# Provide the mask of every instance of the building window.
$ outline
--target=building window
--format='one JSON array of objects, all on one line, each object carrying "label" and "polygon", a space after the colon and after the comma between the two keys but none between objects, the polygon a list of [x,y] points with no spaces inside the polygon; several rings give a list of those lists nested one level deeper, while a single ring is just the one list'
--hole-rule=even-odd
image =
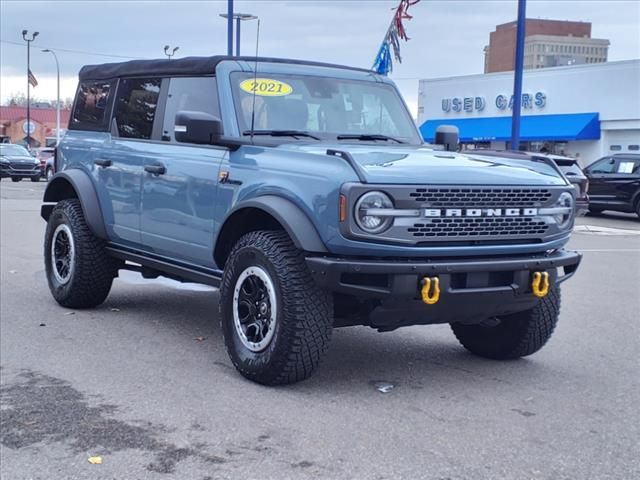
[{"label": "building window", "polygon": [[153,126],[161,82],[161,78],[137,78],[135,79],[124,79],[120,81],[114,115],[119,136],[127,138],[150,139],[152,134]]},{"label": "building window", "polygon": [[622,146],[620,145],[610,145],[610,150],[613,151],[620,151],[622,150]]},{"label": "building window", "polygon": [[628,150],[631,151],[639,151],[640,149],[640,145],[636,144],[632,145],[628,145]]}]

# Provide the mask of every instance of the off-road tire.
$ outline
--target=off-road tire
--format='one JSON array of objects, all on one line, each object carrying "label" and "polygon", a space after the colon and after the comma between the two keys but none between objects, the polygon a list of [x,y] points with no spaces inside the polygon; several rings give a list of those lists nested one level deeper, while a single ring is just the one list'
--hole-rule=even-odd
[{"label": "off-road tire", "polygon": [[455,323],[451,324],[451,328],[459,341],[466,349],[475,354],[487,358],[501,360],[514,359],[533,354],[542,348],[551,336],[557,323],[560,307],[560,291],[559,287],[553,287],[545,297],[532,309],[499,318],[501,322],[497,326],[469,325]]},{"label": "off-road tire", "polygon": [[11,177],[12,182],[20,182],[22,179],[22,177]]},{"label": "off-road tire", "polygon": [[[68,308],[90,308],[100,305],[106,298],[110,290],[113,280],[117,273],[117,261],[107,254],[104,241],[94,236],[85,221],[81,205],[78,199],[67,199],[59,202],[52,211],[46,229],[44,246],[45,270],[50,290],[55,300],[61,305]],[[51,245],[55,229],[62,224],[66,224],[71,231],[75,248],[74,263],[68,282],[60,283],[56,278],[53,272]]]},{"label": "off-road tire", "polygon": [[[332,332],[333,316],[332,296],[314,283],[301,251],[297,249],[287,234],[282,231],[255,231],[242,236],[231,251],[224,270],[220,292],[220,322],[227,351],[236,369],[248,379],[266,385],[289,384],[308,378],[316,368],[327,350]],[[244,270],[253,266],[261,267],[268,274],[274,286],[277,308],[274,335],[263,350],[256,352],[246,347],[241,340],[234,323],[234,290],[239,277]]]}]

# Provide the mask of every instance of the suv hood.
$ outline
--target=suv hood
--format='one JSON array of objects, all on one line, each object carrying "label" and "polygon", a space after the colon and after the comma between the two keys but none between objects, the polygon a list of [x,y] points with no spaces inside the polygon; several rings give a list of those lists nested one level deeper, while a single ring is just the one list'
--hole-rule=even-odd
[{"label": "suv hood", "polygon": [[7,161],[14,162],[28,162],[35,163],[36,159],[34,157],[30,156],[18,155],[19,156],[9,155],[0,155],[0,158]]},{"label": "suv hood", "polygon": [[445,151],[434,150],[425,146],[356,145],[343,143],[327,144],[297,144],[291,143],[280,147],[326,156],[327,148],[347,152],[354,158],[361,167],[368,183],[379,184],[446,184],[475,185],[568,185],[561,174],[553,166],[541,161],[527,161],[505,158],[487,157],[477,154],[471,156]]}]

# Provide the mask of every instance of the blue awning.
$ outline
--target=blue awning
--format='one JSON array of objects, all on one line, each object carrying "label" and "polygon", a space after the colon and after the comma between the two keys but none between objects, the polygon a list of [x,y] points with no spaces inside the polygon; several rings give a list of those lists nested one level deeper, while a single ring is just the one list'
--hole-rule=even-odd
[{"label": "blue awning", "polygon": [[[596,140],[600,138],[600,122],[598,113],[582,113],[578,114],[532,115],[521,117],[521,141],[562,141],[585,140]],[[509,141],[511,137],[511,116],[503,117],[471,118],[458,119],[452,118],[429,120],[423,123],[420,127],[421,134],[426,141],[433,141],[436,128],[440,125],[452,125],[459,128],[461,142],[488,141]]]}]

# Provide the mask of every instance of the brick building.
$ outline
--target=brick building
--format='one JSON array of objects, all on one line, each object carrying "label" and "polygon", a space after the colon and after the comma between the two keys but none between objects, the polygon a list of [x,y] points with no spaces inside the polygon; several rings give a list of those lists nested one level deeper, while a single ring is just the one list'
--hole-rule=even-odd
[{"label": "brick building", "polygon": [[[530,69],[607,62],[609,41],[605,39],[591,39],[591,23],[583,22],[535,19],[526,19],[524,69]],[[496,26],[496,30],[490,33],[490,44],[484,48],[485,58],[485,73],[501,72],[514,70],[516,35],[516,21]]]},{"label": "brick building", "polygon": [[[11,143],[26,145],[27,127],[27,110],[26,106],[0,106],[0,137],[8,137]],[[46,139],[51,138],[56,136],[56,108],[39,108],[32,106],[30,110],[30,118],[32,125],[32,147],[36,148],[46,145]],[[69,121],[70,113],[70,109],[62,109],[60,113],[60,119],[61,131],[65,131]]]}]

